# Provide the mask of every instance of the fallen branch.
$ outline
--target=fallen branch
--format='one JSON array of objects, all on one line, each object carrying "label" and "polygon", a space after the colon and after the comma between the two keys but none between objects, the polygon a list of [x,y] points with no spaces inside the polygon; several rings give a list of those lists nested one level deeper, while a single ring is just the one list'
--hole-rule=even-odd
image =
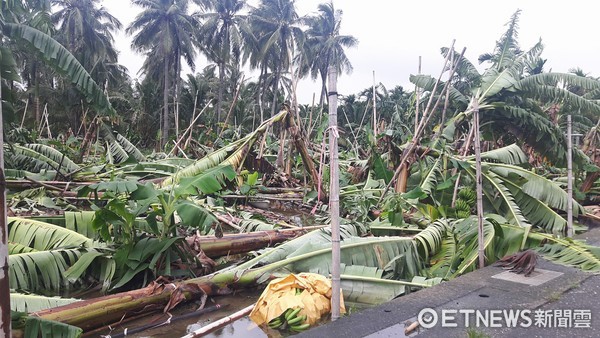
[{"label": "fallen branch", "polygon": [[229,324],[246,316],[251,312],[255,305],[253,304],[241,310],[221,319],[201,328],[190,333],[181,338],[190,338],[199,337],[205,335],[221,328]]}]

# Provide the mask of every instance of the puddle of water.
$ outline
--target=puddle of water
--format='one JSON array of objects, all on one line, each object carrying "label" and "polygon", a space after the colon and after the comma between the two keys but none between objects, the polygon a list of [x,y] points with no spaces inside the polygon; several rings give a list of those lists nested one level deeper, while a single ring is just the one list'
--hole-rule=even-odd
[{"label": "puddle of water", "polygon": [[[229,315],[256,302],[262,290],[245,290],[235,294],[216,297],[207,301],[206,307],[216,304],[226,305],[223,308],[210,313],[200,315],[196,317],[179,320],[171,324],[148,330],[127,336],[140,338],[144,337],[161,338],[181,337],[192,331]],[[233,323],[206,336],[207,337],[246,337],[250,338],[275,337],[280,337],[277,331],[266,333],[252,322],[247,316]],[[125,327],[132,329],[154,322],[159,323],[163,322],[169,317],[165,315],[152,315],[141,319],[130,322],[126,324],[117,326],[113,334],[121,333]],[[175,317],[195,311],[198,305],[196,304],[187,304],[179,306],[170,313]],[[104,332],[101,334],[108,334],[108,332]]]}]

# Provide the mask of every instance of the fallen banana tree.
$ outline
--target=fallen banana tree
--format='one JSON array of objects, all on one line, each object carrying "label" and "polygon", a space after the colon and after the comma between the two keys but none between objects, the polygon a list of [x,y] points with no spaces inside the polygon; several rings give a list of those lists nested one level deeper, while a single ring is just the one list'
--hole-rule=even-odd
[{"label": "fallen banana tree", "polygon": [[[302,271],[311,270],[325,275],[329,274],[330,260],[330,246],[328,231],[316,230],[273,249],[239,266],[219,271],[213,274],[177,283],[153,283],[145,288],[78,302],[64,306],[38,312],[32,315],[45,319],[57,321],[80,327],[87,331],[118,321],[124,316],[143,310],[162,308],[168,310],[183,301],[197,298],[204,294],[211,295],[226,294],[235,289],[257,285],[271,279],[276,271]],[[389,272],[399,277],[410,279],[422,270],[423,265],[417,253],[417,245],[411,238],[403,237],[375,238],[360,238],[353,227],[347,225],[343,232],[345,240],[342,249],[343,262],[348,265],[357,265],[353,261],[353,257],[363,257],[363,264],[384,269],[389,265],[394,268]]]},{"label": "fallen banana tree", "polygon": [[248,233],[230,234],[225,234],[220,238],[213,236],[192,236],[185,239],[192,248],[196,247],[203,252],[207,256],[213,258],[228,255],[240,254],[255,250],[273,246],[296,237],[301,234],[324,226],[313,226],[304,228],[290,229],[258,231]]},{"label": "fallen banana tree", "polygon": [[[262,254],[238,266],[225,269],[212,274],[176,283],[153,282],[145,288],[78,302],[55,308],[36,312],[31,314],[42,319],[56,321],[79,327],[86,332],[118,321],[125,317],[144,311],[162,309],[166,312],[181,302],[199,298],[204,295],[219,295],[229,293],[236,289],[260,285],[281,273],[298,272],[313,272],[328,276],[330,272],[330,237],[328,229],[314,231],[285,243]],[[472,225],[475,220],[471,218],[449,221],[441,220],[433,223],[419,233],[411,237],[360,237],[355,227],[346,224],[342,228],[341,256],[344,267],[344,296],[352,295],[357,299],[368,296],[367,291],[376,288],[382,293],[388,293],[388,297],[380,297],[379,301],[390,299],[415,287],[427,286],[428,282],[414,278],[425,274],[427,270],[434,276],[449,278],[474,269],[477,258],[477,233]],[[490,263],[503,256],[517,252],[525,248],[536,248],[543,257],[591,271],[600,271],[600,258],[587,246],[580,243],[558,239],[551,235],[529,232],[526,228],[498,223],[503,219],[497,215],[487,220],[485,228],[485,239],[487,254]]]}]

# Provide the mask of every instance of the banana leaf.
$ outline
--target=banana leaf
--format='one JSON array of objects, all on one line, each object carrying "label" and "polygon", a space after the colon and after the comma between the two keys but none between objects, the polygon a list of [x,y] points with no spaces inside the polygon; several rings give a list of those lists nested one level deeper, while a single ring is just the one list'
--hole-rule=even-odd
[{"label": "banana leaf", "polygon": [[49,297],[31,294],[26,294],[11,292],[10,295],[11,310],[14,311],[29,313],[64,305],[70,304],[79,301],[79,299],[69,298],[53,297]]},{"label": "banana leaf", "polygon": [[93,240],[74,231],[50,224],[34,220],[14,217],[8,217],[8,241],[15,243],[40,251],[55,249],[63,247],[91,247]]},{"label": "banana leaf", "polygon": [[183,178],[196,176],[211,169],[220,165],[225,166],[230,165],[237,173],[243,163],[246,156],[257,139],[274,123],[282,121],[287,115],[287,110],[283,110],[269,119],[264,121],[255,131],[240,139],[222,148],[217,150],[198,160],[191,165],[181,170],[165,180],[161,183],[161,187],[167,187],[177,183]]},{"label": "banana leaf", "polygon": [[14,166],[20,169],[36,172],[39,172],[43,170],[53,170],[57,171],[63,175],[67,176],[81,169],[79,165],[76,164],[62,153],[55,149],[49,146],[41,144],[32,144],[18,145],[16,144],[6,148],[7,156]]},{"label": "banana leaf", "polygon": [[70,266],[74,265],[84,252],[80,249],[59,249],[47,251],[38,251],[26,253],[13,254],[8,256],[9,270],[9,280],[11,289],[24,290],[31,292],[48,291],[59,291],[63,289],[67,289],[70,285],[69,280],[65,277],[65,273]]}]

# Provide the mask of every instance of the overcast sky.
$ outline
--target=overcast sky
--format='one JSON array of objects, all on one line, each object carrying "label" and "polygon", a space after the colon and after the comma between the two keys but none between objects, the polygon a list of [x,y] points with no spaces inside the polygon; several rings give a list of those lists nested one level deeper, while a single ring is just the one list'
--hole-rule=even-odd
[{"label": "overcast sky", "polygon": [[[492,2],[477,0],[458,0],[454,1],[426,0],[403,1],[399,0],[334,0],[334,7],[343,10],[342,34],[354,35],[359,41],[358,47],[347,51],[354,68],[353,74],[341,76],[338,83],[338,91],[343,95],[356,93],[372,85],[374,70],[377,82],[382,82],[389,90],[398,84],[413,89],[408,80],[409,75],[417,73],[418,59],[422,55],[422,73],[438,77],[443,61],[439,47],[448,46],[456,39],[455,49],[467,48],[465,56],[475,64],[480,54],[493,51],[495,42],[506,29],[505,24],[517,9],[521,9],[519,36],[519,42],[522,49],[527,50],[541,38],[545,46],[542,57],[548,59],[545,69],[557,72],[566,72],[572,68],[579,67],[592,76],[600,76],[600,46],[598,18],[600,7],[595,1],[574,0],[568,1],[547,1],[505,0],[501,2]],[[121,51],[120,62],[126,66],[134,78],[143,61],[141,57],[130,50],[130,38],[123,33],[116,36],[117,48]],[[103,5],[127,27],[141,9],[132,5],[126,0],[104,0]],[[319,93],[321,85],[306,81],[299,83],[298,92],[300,103],[311,103],[313,92]],[[303,15],[315,12],[318,4],[327,0],[296,0],[298,14]],[[206,61],[199,59],[196,66],[200,70],[206,65]]]}]

